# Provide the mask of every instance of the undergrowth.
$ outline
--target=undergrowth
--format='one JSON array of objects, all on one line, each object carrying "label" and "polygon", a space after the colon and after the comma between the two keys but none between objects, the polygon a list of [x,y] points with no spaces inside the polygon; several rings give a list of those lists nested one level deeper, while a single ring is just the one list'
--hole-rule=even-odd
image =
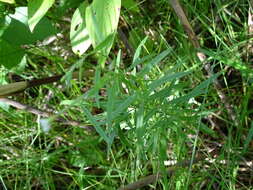
[{"label": "undergrowth", "polygon": [[[252,189],[252,158],[253,154],[252,139],[253,134],[252,113],[252,89],[251,40],[248,36],[248,15],[250,2],[245,0],[235,1],[181,1],[183,7],[201,43],[202,51],[207,55],[215,74],[207,79],[202,63],[196,58],[194,49],[189,42],[181,24],[167,1],[163,0],[158,1],[146,0],[137,2],[136,7],[122,9],[119,28],[125,33],[135,53],[131,55],[118,36],[104,69],[96,64],[94,54],[81,59],[70,53],[68,40],[64,41],[68,33],[62,33],[63,37],[57,40],[55,45],[29,47],[27,58],[26,72],[12,71],[24,79],[36,78],[65,72],[69,74],[59,83],[29,89],[23,94],[16,95],[13,99],[28,105],[53,112],[54,116],[49,118],[49,131],[45,130],[40,122],[42,117],[1,104],[0,121],[0,183],[3,189],[115,189],[136,181],[145,176],[161,172],[162,178],[142,189]],[[239,123],[238,127],[232,122],[213,85],[214,78],[222,83],[223,90],[233,104]],[[94,70],[94,76],[76,80],[68,78],[73,70],[69,68],[86,70],[90,69]],[[167,170],[173,162],[179,163],[186,160],[190,161],[186,166],[178,167],[174,170],[172,175],[167,176]],[[57,119],[55,115],[68,120],[79,121],[79,125],[75,126],[67,124]],[[7,80],[9,72],[1,67],[1,80]],[[70,23],[61,23],[61,28],[68,29]],[[62,59],[61,52],[67,52],[68,59]],[[204,157],[201,162],[194,164],[199,157]]]}]

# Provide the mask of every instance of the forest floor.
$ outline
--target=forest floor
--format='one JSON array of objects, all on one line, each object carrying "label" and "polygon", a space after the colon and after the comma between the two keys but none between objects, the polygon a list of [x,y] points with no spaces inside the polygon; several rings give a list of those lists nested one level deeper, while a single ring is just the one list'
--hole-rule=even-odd
[{"label": "forest floor", "polygon": [[103,69],[97,65],[95,56],[90,56],[81,61],[82,71],[90,70],[94,73],[81,79],[71,79],[70,67],[80,67],[80,58],[72,52],[69,38],[70,20],[77,6],[73,6],[60,18],[51,17],[55,22],[59,32],[49,43],[40,43],[27,49],[27,63],[21,72],[0,67],[1,77],[8,81],[19,81],[25,79],[41,78],[58,74],[68,73],[64,81],[28,89],[24,92],[2,100],[0,107],[0,189],[34,190],[45,189],[51,190],[56,189],[122,189],[201,189],[205,190],[220,189],[253,189],[253,85],[253,64],[253,12],[250,0],[229,0],[203,1],[185,0],[179,1],[186,15],[185,19],[173,0],[156,0],[130,1],[122,7],[117,36],[106,65]]}]

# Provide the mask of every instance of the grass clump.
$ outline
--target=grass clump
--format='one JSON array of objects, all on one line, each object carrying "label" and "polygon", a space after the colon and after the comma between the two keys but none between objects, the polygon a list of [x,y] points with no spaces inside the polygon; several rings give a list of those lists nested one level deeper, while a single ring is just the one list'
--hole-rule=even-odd
[{"label": "grass clump", "polygon": [[[27,110],[18,110],[5,104],[1,104],[0,121],[0,183],[2,189],[122,189],[132,183],[132,189],[140,188],[143,177],[146,181],[144,189],[250,189],[252,185],[252,138],[253,134],[252,115],[252,98],[251,39],[248,32],[248,15],[251,4],[246,1],[219,1],[215,3],[207,1],[181,1],[188,18],[200,41],[201,51],[208,56],[206,60],[211,64],[213,75],[208,78],[203,63],[196,58],[196,52],[168,1],[162,0],[157,1],[148,0],[134,2],[130,7],[126,6],[122,9],[119,28],[124,34],[133,50],[126,48],[119,34],[107,62],[103,68],[94,61],[96,58],[93,54],[81,59],[72,54],[68,47],[69,42],[64,40],[68,33],[62,32],[63,38],[48,46],[32,47],[28,50],[26,72],[12,71],[24,79],[67,72],[62,83],[45,85],[30,89],[12,98],[18,102],[38,108],[51,114],[47,117],[33,115]],[[223,92],[233,106],[238,122],[238,126],[231,120],[228,111],[222,102],[213,84],[216,80],[220,82]],[[94,75],[72,80],[71,72],[78,69],[83,70],[92,70]],[[7,79],[9,70],[2,68],[1,80]],[[40,119],[46,119],[49,130],[45,131]],[[67,61],[60,56],[59,51],[67,56]],[[66,30],[69,26],[65,23],[59,23]]]}]

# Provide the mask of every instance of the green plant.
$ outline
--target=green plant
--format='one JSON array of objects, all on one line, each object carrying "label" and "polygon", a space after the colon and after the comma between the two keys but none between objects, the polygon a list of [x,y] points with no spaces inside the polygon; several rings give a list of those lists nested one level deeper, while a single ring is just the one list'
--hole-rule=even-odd
[{"label": "green plant", "polygon": [[[180,20],[179,8],[174,12],[173,5],[179,1],[153,0],[138,1],[128,0],[83,1],[54,0],[0,1],[0,84],[6,84],[24,80],[28,83],[49,77],[61,79],[58,83],[40,85],[26,90],[9,98],[0,98],[0,186],[4,189],[118,189],[123,190],[129,187],[136,189],[142,187],[152,189],[251,189],[252,180],[249,176],[252,158],[252,95],[251,47],[251,39],[247,29],[250,4],[244,1],[180,1],[186,18]],[[231,115],[225,104],[228,99],[233,107],[238,124],[231,120]],[[201,60],[196,53],[206,54]]]}]

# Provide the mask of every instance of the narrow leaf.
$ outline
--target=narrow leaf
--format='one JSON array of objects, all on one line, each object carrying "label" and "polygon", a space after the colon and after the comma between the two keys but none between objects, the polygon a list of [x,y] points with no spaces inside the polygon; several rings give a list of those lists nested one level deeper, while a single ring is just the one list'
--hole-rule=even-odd
[{"label": "narrow leaf", "polygon": [[85,114],[91,123],[95,128],[95,129],[102,138],[103,138],[109,145],[111,141],[110,140],[103,129],[100,126],[100,125],[92,115],[89,111],[88,109],[83,106],[82,107],[82,108]]},{"label": "narrow leaf", "polygon": [[175,99],[169,102],[172,103],[179,103],[188,101],[189,99],[200,95],[206,92],[206,91],[209,86],[213,81],[216,78],[221,74],[218,73],[214,75],[201,83],[190,92],[187,94],[181,97]]},{"label": "narrow leaf", "polygon": [[148,36],[146,36],[141,42],[137,48],[134,55],[133,61],[132,65],[133,64],[138,60],[139,60],[139,59],[141,52],[142,47],[144,46],[148,38]]},{"label": "narrow leaf", "polygon": [[171,49],[169,49],[164,51],[158,55],[146,65],[145,66],[140,72],[140,73],[137,74],[141,76],[142,76],[149,72],[154,66],[162,61],[171,51]]},{"label": "narrow leaf", "polygon": [[166,75],[163,77],[157,80],[156,80],[149,85],[149,90],[152,91],[156,88],[165,83],[169,81],[171,81],[175,79],[178,79],[184,76],[185,76],[191,72],[189,71],[187,72],[180,72],[168,75]]},{"label": "narrow leaf", "polygon": [[251,126],[246,139],[244,143],[243,152],[246,152],[247,149],[250,144],[250,143],[253,139],[253,122],[251,122]]},{"label": "narrow leaf", "polygon": [[131,95],[133,96],[130,96],[119,105],[118,105],[117,109],[113,112],[113,118],[117,117],[120,113],[122,113],[125,109],[129,107],[129,105],[135,101],[137,96],[135,95]]}]

